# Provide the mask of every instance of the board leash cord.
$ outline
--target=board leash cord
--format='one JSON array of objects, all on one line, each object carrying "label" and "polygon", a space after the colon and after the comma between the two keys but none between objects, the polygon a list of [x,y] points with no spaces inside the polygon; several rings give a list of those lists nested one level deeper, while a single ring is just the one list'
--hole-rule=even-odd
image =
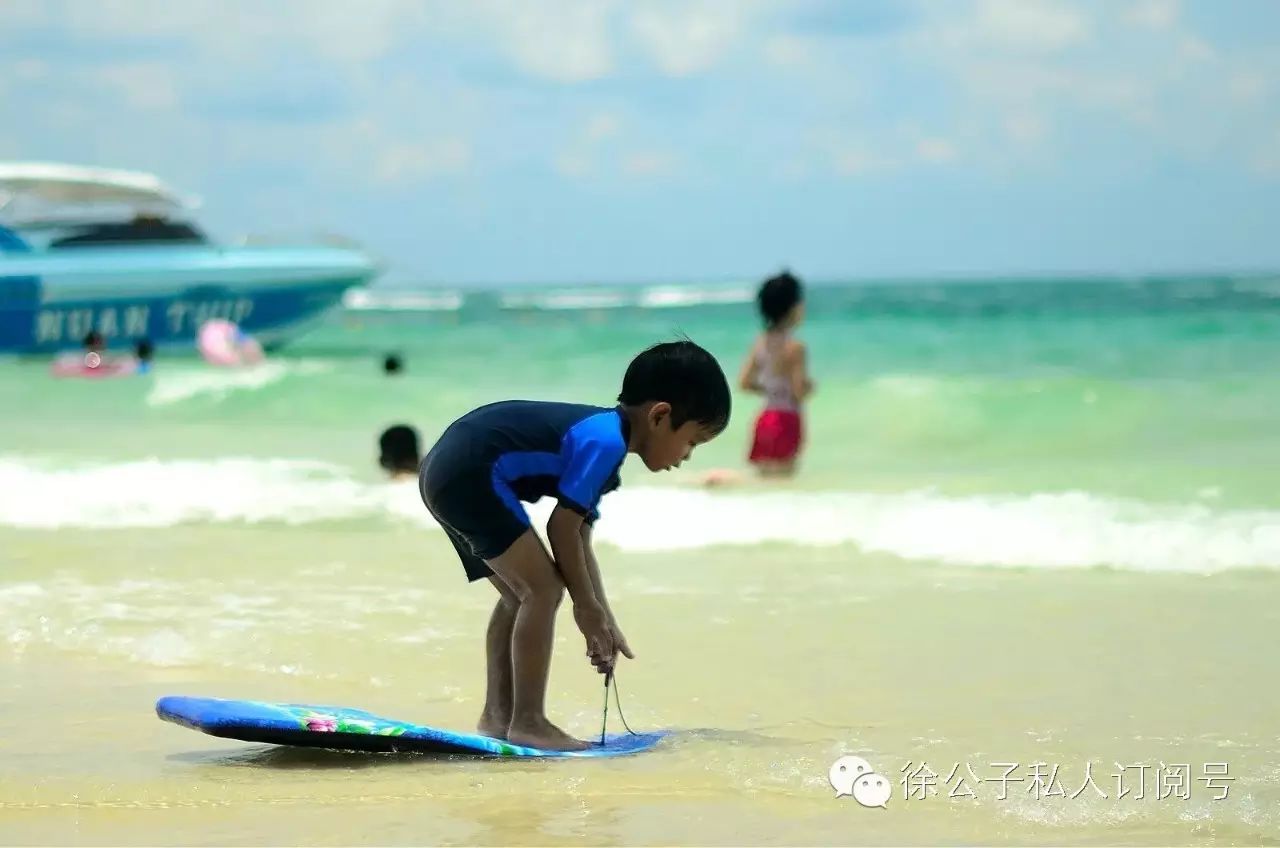
[{"label": "board leash cord", "polygon": [[610,685],[612,686],[618,714],[626,731],[632,735],[638,735],[629,727],[622,710],[618,688],[614,671],[612,669],[605,675],[603,714],[600,744],[604,746],[607,726]]}]

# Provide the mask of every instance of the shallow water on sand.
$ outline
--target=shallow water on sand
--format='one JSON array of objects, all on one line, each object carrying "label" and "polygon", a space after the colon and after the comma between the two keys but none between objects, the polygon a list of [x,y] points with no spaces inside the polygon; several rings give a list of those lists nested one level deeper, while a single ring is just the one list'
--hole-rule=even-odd
[{"label": "shallow water on sand", "polygon": [[[275,528],[245,534],[233,528],[4,534],[20,563],[0,596],[10,649],[3,656],[5,733],[0,744],[0,833],[11,843],[343,843],[625,844],[654,842],[737,843],[1260,843],[1280,829],[1280,745],[1274,726],[1275,677],[1261,672],[1279,619],[1275,576],[1253,570],[1212,577],[1089,569],[1044,573],[921,566],[831,549],[717,549],[690,554],[616,554],[609,557],[619,616],[639,657],[618,672],[625,718],[635,729],[672,728],[677,735],[649,754],[605,762],[523,762],[297,751],[212,738],[155,719],[153,700],[168,693],[341,703],[446,727],[469,728],[479,710],[486,587],[465,585],[438,534]],[[598,734],[602,693],[566,617],[561,622],[549,709],[573,733]],[[846,752],[863,756],[895,784],[887,809],[867,809],[834,794],[826,770]],[[1089,763],[1098,791],[1037,800],[1029,790],[1034,762],[1058,765],[1059,792],[1077,793]],[[1190,765],[1190,798],[1157,797],[1156,766]],[[907,800],[903,779],[924,761],[936,774],[936,793]],[[1229,797],[1219,802],[1203,780],[1205,762],[1229,764]],[[43,580],[35,563],[55,553],[67,564]],[[961,787],[947,775],[956,766],[976,797],[946,797]],[[139,565],[147,546],[168,551],[168,562]],[[1001,763],[1020,764],[1000,800]],[[1128,797],[1117,799],[1117,765],[1124,765]],[[1146,798],[1135,799],[1142,764]]]}]

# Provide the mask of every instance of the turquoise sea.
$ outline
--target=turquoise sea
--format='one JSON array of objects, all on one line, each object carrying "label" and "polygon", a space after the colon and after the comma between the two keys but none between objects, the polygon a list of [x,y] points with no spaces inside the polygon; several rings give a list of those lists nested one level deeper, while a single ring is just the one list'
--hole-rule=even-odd
[{"label": "turquoise sea", "polygon": [[[481,403],[515,396],[611,404],[628,359],[650,343],[685,334],[712,350],[732,377],[756,330],[752,281],[623,286],[372,289],[255,370],[214,371],[190,355],[162,354],[152,375],[124,380],[52,380],[45,360],[0,360],[0,676],[0,717],[0,842],[71,843],[852,844],[1280,844],[1280,667],[1273,646],[1280,615],[1280,275],[1151,278],[871,281],[812,284],[802,328],[818,390],[807,411],[808,445],[794,481],[704,488],[699,477],[713,467],[742,469],[757,399],[737,394],[731,427],[676,474],[652,475],[630,460],[596,530],[604,575],[637,658],[618,673],[630,723],[679,730],[672,744],[638,758],[606,764],[448,762],[275,751],[202,736],[156,722],[150,704],[168,692],[347,703],[410,720],[469,729],[478,713],[487,586],[466,586],[454,556],[409,486],[384,482],[374,461],[379,430],[409,422],[430,442],[453,418]],[[910,771],[926,760],[942,780],[955,764],[993,778],[992,763],[1058,764],[1070,796],[1087,768],[1108,796],[1035,797],[1025,779],[1003,798],[983,779],[973,797],[907,798]],[[572,733],[599,732],[599,690],[568,616],[561,619],[549,710]],[[842,753],[863,756],[896,786],[886,809],[865,809],[831,790],[827,769]],[[1157,766],[1187,765],[1189,795],[1157,798]],[[1141,764],[1148,797],[1119,796],[1116,773]],[[1213,801],[1206,768],[1229,765],[1228,797]],[[382,374],[385,353],[403,356],[403,375]]]}]

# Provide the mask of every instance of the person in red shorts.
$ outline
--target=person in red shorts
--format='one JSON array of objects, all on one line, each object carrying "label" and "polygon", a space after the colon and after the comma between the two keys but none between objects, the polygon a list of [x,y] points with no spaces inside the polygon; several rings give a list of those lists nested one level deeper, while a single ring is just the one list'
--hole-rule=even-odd
[{"label": "person in red shorts", "polygon": [[792,335],[804,316],[802,285],[796,277],[786,271],[763,282],[756,298],[766,328],[754,342],[742,366],[739,382],[743,390],[765,395],[765,407],[756,420],[749,460],[763,476],[788,476],[793,474],[803,442],[802,404],[814,390],[814,384],[808,373],[806,346]]}]

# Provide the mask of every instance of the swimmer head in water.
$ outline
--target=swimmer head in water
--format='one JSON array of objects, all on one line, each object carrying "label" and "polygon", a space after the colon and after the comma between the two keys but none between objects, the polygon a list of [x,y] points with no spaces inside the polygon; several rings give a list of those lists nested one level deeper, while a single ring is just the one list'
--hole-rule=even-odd
[{"label": "swimmer head in water", "polygon": [[379,438],[380,453],[378,463],[394,479],[402,476],[416,475],[421,461],[421,454],[418,434],[414,428],[404,424],[393,426],[385,430]]}]

